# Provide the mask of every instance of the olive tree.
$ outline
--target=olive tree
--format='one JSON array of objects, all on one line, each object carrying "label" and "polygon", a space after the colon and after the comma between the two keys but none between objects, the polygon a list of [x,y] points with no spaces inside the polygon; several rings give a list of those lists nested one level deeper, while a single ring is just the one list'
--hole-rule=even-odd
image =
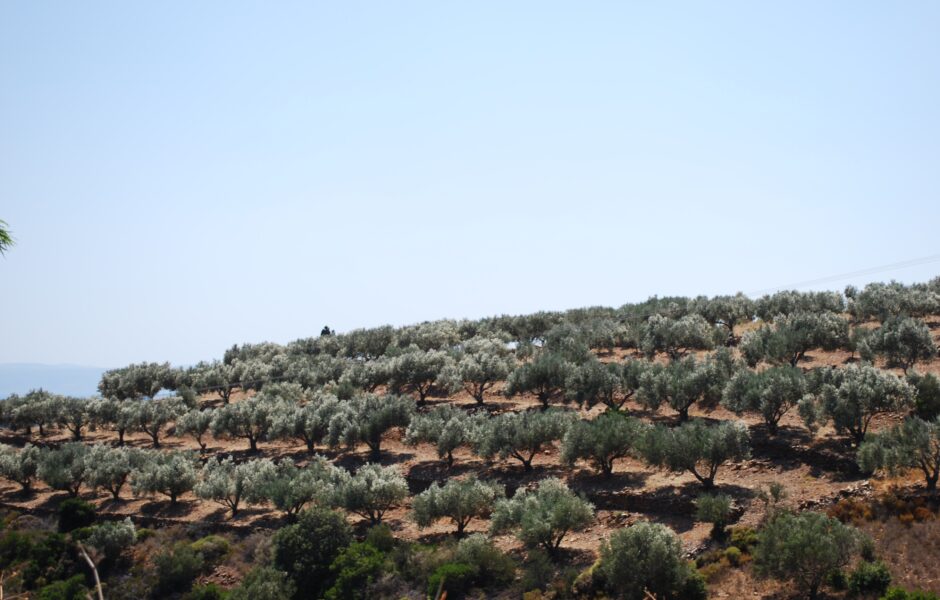
[{"label": "olive tree", "polygon": [[289,518],[293,518],[310,503],[325,506],[332,505],[336,483],[341,479],[343,471],[331,464],[322,457],[316,456],[309,461],[307,465],[299,467],[289,458],[281,459],[277,466],[276,473],[267,485],[266,494],[268,498],[277,509],[285,513]]},{"label": "olive tree", "polygon": [[231,511],[230,517],[234,518],[237,514],[242,502],[250,505],[263,503],[268,499],[267,494],[270,483],[275,479],[277,468],[270,459],[256,459],[236,464],[230,456],[221,460],[210,460],[203,466],[200,480],[192,489],[199,498],[215,501]]},{"label": "olive tree", "polygon": [[383,467],[377,464],[367,464],[359,468],[353,476],[347,472],[341,473],[335,485],[334,500],[337,505],[368,520],[373,526],[381,523],[384,514],[390,509],[400,505],[408,496],[407,482],[395,467]]},{"label": "olive tree", "polygon": [[464,343],[451,364],[446,366],[442,372],[441,377],[447,389],[457,389],[461,387],[476,400],[478,404],[484,404],[485,395],[497,382],[505,380],[514,367],[514,360],[506,342],[498,338],[473,338]]},{"label": "olive tree", "polygon": [[44,448],[40,454],[37,472],[38,477],[53,489],[67,492],[72,497],[77,497],[81,487],[85,481],[88,473],[86,459],[88,452],[88,447],[80,442],[70,442],[55,448]]},{"label": "olive tree", "polygon": [[153,398],[163,390],[173,390],[177,389],[178,372],[171,368],[170,363],[140,363],[121,368],[108,371],[103,374],[98,387],[99,391],[103,397],[123,400],[130,399]]},{"label": "olive tree", "polygon": [[755,567],[759,573],[779,579],[793,581],[810,598],[816,598],[820,588],[830,574],[846,566],[859,551],[863,537],[856,529],[824,514],[808,511],[799,513],[780,512],[763,527],[758,534],[758,543],[753,554]]},{"label": "olive tree", "polygon": [[850,435],[856,446],[863,441],[873,418],[880,414],[898,414],[913,406],[914,388],[904,380],[891,373],[866,364],[834,369],[824,369],[814,372],[813,398],[806,398],[800,404],[800,412],[809,427],[814,428],[831,420],[838,433]]},{"label": "olive tree", "polygon": [[0,444],[0,477],[19,484],[24,492],[29,492],[37,476],[42,453],[38,447],[28,444],[19,450],[5,444]]},{"label": "olive tree", "polygon": [[193,409],[184,413],[177,418],[175,422],[175,432],[177,436],[190,435],[198,443],[201,452],[205,452],[207,446],[207,442],[204,438],[210,429],[214,413],[213,409]]},{"label": "olive tree", "polygon": [[712,488],[719,468],[724,462],[743,460],[750,457],[750,447],[748,430],[742,423],[725,421],[715,425],[709,425],[703,420],[694,420],[674,428],[658,426],[650,430],[644,442],[644,457],[650,465],[661,467],[677,472],[689,471],[707,489]]},{"label": "olive tree", "polygon": [[658,364],[651,365],[640,377],[639,401],[649,409],[657,410],[664,402],[678,413],[680,421],[688,421],[690,408],[697,403],[710,407],[715,406],[721,399],[724,387],[729,379],[740,366],[727,349],[722,348],[713,355],[701,360],[691,356],[672,361],[666,365]]},{"label": "olive tree", "polygon": [[165,426],[174,420],[185,411],[185,405],[180,397],[165,397],[148,400],[128,401],[122,409],[130,411],[130,423],[132,427],[148,435],[151,439],[153,448],[160,448],[160,437]]},{"label": "olive tree", "polygon": [[512,498],[497,501],[492,514],[491,529],[492,533],[499,533],[509,530],[517,530],[517,536],[527,547],[540,547],[554,556],[568,532],[584,530],[594,522],[594,506],[588,501],[572,492],[561,480],[554,477],[543,479],[535,490],[519,488]]},{"label": "olive tree", "polygon": [[644,600],[651,597],[660,598],[687,598],[691,600],[700,595],[694,593],[697,582],[694,570],[685,559],[681,541],[675,533],[665,525],[641,521],[629,527],[617,530],[601,545],[597,571],[607,591],[627,600]]},{"label": "olive tree", "polygon": [[478,480],[472,476],[461,480],[451,479],[443,485],[434,482],[428,489],[414,497],[412,506],[415,521],[420,528],[430,527],[437,520],[448,518],[455,524],[457,536],[463,535],[466,527],[473,518],[482,518],[488,515],[497,499],[505,496],[502,486]]},{"label": "olive tree", "polygon": [[271,428],[273,416],[277,404],[270,400],[256,395],[241,401],[220,407],[214,411],[211,427],[214,436],[228,435],[233,438],[243,438],[249,442],[249,449],[253,452],[257,451],[258,441],[266,438]]},{"label": "olive tree", "polygon": [[756,412],[761,414],[770,434],[777,434],[780,419],[800,402],[808,392],[808,385],[802,369],[785,365],[771,368],[758,372],[742,369],[729,380],[723,391],[722,405],[738,414],[745,412]]},{"label": "olive tree", "polygon": [[146,452],[129,449],[125,447],[113,447],[97,444],[89,447],[88,454],[86,458],[87,484],[94,489],[103,488],[109,492],[115,500],[119,499],[120,493],[134,469],[143,465],[149,458]]},{"label": "olive tree", "polygon": [[940,471],[940,417],[930,422],[916,417],[912,417],[882,433],[870,436],[861,444],[858,454],[858,463],[863,470],[869,472],[884,470],[894,474],[907,469],[920,469],[924,476],[927,489],[932,491],[936,489]]},{"label": "olive tree", "polygon": [[304,404],[300,405],[288,402],[282,402],[272,413],[271,438],[298,438],[304,442],[308,452],[313,453],[316,445],[327,439],[330,428],[330,423],[334,417],[345,409],[345,404],[332,394],[317,392]]},{"label": "olive tree", "polygon": [[243,369],[237,364],[230,364],[216,361],[211,363],[199,363],[192,370],[192,377],[195,387],[203,394],[211,392],[217,395],[222,400],[223,404],[229,404],[232,396],[239,387]]},{"label": "olive tree", "polygon": [[596,357],[579,365],[572,367],[566,379],[564,392],[566,399],[574,401],[580,406],[592,407],[599,402],[617,410],[626,402],[625,396],[621,394],[623,367],[616,363],[601,363]]},{"label": "olive tree", "polygon": [[453,465],[454,460],[453,453],[458,448],[471,445],[476,431],[486,418],[480,415],[470,415],[465,411],[450,405],[437,406],[428,413],[418,414],[413,417],[407,429],[405,439],[408,444],[428,443],[435,445],[439,458],[444,459],[449,467]]},{"label": "olive tree", "polygon": [[46,434],[45,426],[54,425],[58,420],[59,397],[39,388],[38,390],[32,390],[15,403],[11,416],[11,421],[15,429],[24,429],[28,434],[33,426],[37,427],[41,437]]},{"label": "olive tree", "polygon": [[349,447],[354,447],[361,442],[367,445],[374,460],[381,456],[381,445],[383,434],[394,428],[405,428],[410,424],[415,404],[404,397],[391,395],[381,396],[366,394],[353,398],[343,404],[343,409],[330,419],[327,440],[329,445],[334,447],[343,444]]},{"label": "olive tree", "polygon": [[644,353],[650,358],[661,352],[666,354],[673,360],[679,359],[693,350],[708,350],[714,348],[716,339],[716,330],[701,316],[697,314],[690,314],[674,319],[657,314],[653,314],[647,321],[643,329],[640,346]]},{"label": "olive tree", "polygon": [[929,285],[917,284],[909,286],[893,281],[886,284],[878,282],[869,284],[861,291],[851,287],[845,291],[849,297],[848,310],[856,320],[862,321],[874,318],[882,322],[900,315],[909,315],[922,317],[940,312],[940,292]]},{"label": "olive tree", "polygon": [[517,413],[504,413],[492,418],[481,424],[476,436],[476,451],[482,458],[489,459],[497,455],[502,459],[509,457],[515,458],[521,462],[525,471],[532,471],[532,459],[544,446],[554,441],[562,439],[571,423],[576,418],[571,412],[554,409],[543,411],[528,411]]},{"label": "olive tree", "polygon": [[89,401],[88,410],[91,424],[96,427],[107,427],[113,429],[118,436],[118,445],[123,446],[125,442],[124,438],[127,431],[134,430],[137,416],[137,401],[131,400],[124,401],[111,398],[97,398]]},{"label": "olive tree", "polygon": [[839,313],[845,311],[845,302],[841,294],[834,292],[801,292],[793,290],[785,290],[770,295],[766,295],[755,301],[755,313],[760,319],[767,321],[779,315],[790,315],[796,313],[818,313],[822,312]]},{"label": "olive tree", "polygon": [[885,357],[888,367],[899,367],[906,373],[919,361],[929,361],[937,355],[937,349],[927,325],[919,319],[908,317],[890,317],[879,328],[869,331],[862,335],[858,347],[859,353],[864,360],[873,361],[876,355]]},{"label": "olive tree", "polygon": [[572,423],[563,439],[561,454],[562,461],[568,466],[574,466],[578,459],[589,460],[604,477],[611,477],[615,461],[634,454],[645,436],[647,426],[639,420],[614,412],[606,412],[591,420],[579,420]]},{"label": "olive tree", "polygon": [[447,353],[441,350],[432,350],[424,351],[416,346],[411,346],[400,354],[392,358],[388,366],[390,381],[390,390],[395,393],[399,393],[406,389],[412,390],[418,394],[419,404],[424,404],[433,387],[440,382],[444,384],[441,377],[445,370],[453,361]]},{"label": "olive tree", "polygon": [[720,540],[724,538],[726,533],[725,528],[731,519],[732,511],[732,498],[725,494],[706,494],[702,493],[695,501],[696,513],[696,520],[703,522],[711,523],[713,525],[711,534],[713,538]]},{"label": "olive tree", "polygon": [[848,346],[850,342],[848,321],[835,313],[827,312],[798,312],[787,315],[780,315],[774,319],[773,326],[765,326],[745,334],[742,339],[740,347],[743,356],[747,362],[752,367],[763,361],[773,364],[789,364],[793,366],[805,358],[807,352],[816,348],[831,351]]},{"label": "olive tree", "polygon": [[133,491],[136,496],[158,493],[168,496],[172,504],[176,504],[180,495],[193,489],[197,481],[197,476],[195,468],[196,458],[192,452],[156,452],[148,454],[141,464],[133,470],[131,482]]},{"label": "olive tree", "polygon": [[740,323],[751,321],[754,317],[756,308],[754,302],[742,293],[732,295],[718,296],[705,300],[699,308],[698,312],[710,323],[715,326],[722,326],[728,330],[727,339],[727,344],[731,345],[735,342],[734,329]]},{"label": "olive tree", "polygon": [[54,414],[57,424],[71,432],[73,440],[78,441],[82,439],[83,429],[88,425],[90,420],[89,407],[89,401],[83,398],[69,397],[59,397],[55,403],[55,409]]},{"label": "olive tree", "polygon": [[550,352],[546,350],[540,352],[529,362],[523,364],[515,369],[508,377],[504,393],[510,397],[526,393],[533,393],[546,409],[549,405],[550,401],[564,390],[567,379],[575,365],[559,353]]}]

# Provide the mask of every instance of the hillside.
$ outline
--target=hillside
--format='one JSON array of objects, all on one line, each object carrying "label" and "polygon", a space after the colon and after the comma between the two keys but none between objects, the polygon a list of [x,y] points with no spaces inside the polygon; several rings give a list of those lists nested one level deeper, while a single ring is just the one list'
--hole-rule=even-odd
[{"label": "hillside", "polygon": [[[858,444],[914,416],[933,418],[940,405],[923,382],[940,373],[940,281],[919,286],[875,285],[843,295],[784,293],[753,300],[742,297],[653,299],[641,305],[461,322],[436,322],[401,329],[383,328],[301,340],[283,347],[265,343],[232,348],[222,360],[182,370],[159,364],[134,365],[105,374],[101,385],[110,398],[84,404],[81,424],[52,396],[34,396],[25,405],[3,406],[4,444],[64,448],[78,429],[84,446],[125,447],[162,455],[191,450],[195,480],[207,481],[216,459],[228,458],[259,473],[293,463],[314,472],[319,454],[340,479],[317,479],[319,489],[342,489],[345,480],[373,461],[402,476],[408,492],[384,505],[380,520],[390,528],[398,550],[377,550],[385,566],[353,586],[364,597],[424,597],[429,579],[444,564],[422,555],[422,548],[437,548],[443,561],[454,561],[454,524],[446,518],[419,528],[415,498],[437,484],[474,477],[502,488],[508,498],[554,477],[593,506],[593,516],[567,530],[556,553],[543,557],[514,526],[491,535],[497,552],[506,552],[515,574],[506,580],[467,579],[471,597],[589,597],[622,593],[598,576],[584,576],[610,536],[645,522],[663,524],[679,538],[683,556],[695,560],[696,577],[707,583],[708,596],[790,597],[798,593],[798,582],[756,576],[754,536],[780,512],[816,511],[834,515],[871,536],[896,585],[940,592],[940,531],[937,527],[938,496],[925,492],[924,474],[913,468],[863,472],[857,463]],[[117,499],[79,479],[79,496],[95,505],[101,519],[131,518],[138,526],[158,531],[129,551],[135,571],[117,568],[110,574],[108,597],[123,597],[119,578],[131,577],[135,594],[155,567],[147,553],[215,531],[238,549],[192,576],[199,582],[234,589],[260,557],[254,550],[275,531],[294,525],[264,485],[259,498],[236,511],[204,488],[188,486],[174,503],[142,484],[145,467],[128,468],[129,482]],[[687,423],[744,428],[746,452],[728,451],[716,467],[713,490],[701,481],[705,456],[688,468],[660,458],[671,435],[681,444]],[[585,455],[574,455],[573,428],[610,417],[630,424],[622,435],[589,430],[587,447],[613,438],[620,448],[608,477]],[[5,508],[46,517],[69,495],[52,489],[42,475],[28,494],[11,481],[0,487]],[[696,503],[705,493],[729,496],[731,537],[715,539],[711,524],[696,513]],[[341,507],[358,540],[370,536],[370,520],[339,493],[309,503]],[[452,445],[418,433],[416,423],[449,414]],[[748,399],[761,373],[779,373],[798,382],[800,393],[786,397],[783,379],[760,389],[761,406]],[[508,415],[546,421],[524,441],[507,441]],[[466,533],[490,534],[492,502],[466,527]],[[204,428],[182,425],[186,413],[207,417]],[[862,412],[856,421],[832,403],[838,399]],[[765,498],[775,484],[787,492],[778,503]],[[860,560],[856,553],[842,567],[847,574]],[[179,396],[149,399],[170,388]],[[844,596],[837,586],[826,585],[832,597]],[[531,469],[521,462],[531,453]],[[773,397],[781,404],[767,411]]]}]

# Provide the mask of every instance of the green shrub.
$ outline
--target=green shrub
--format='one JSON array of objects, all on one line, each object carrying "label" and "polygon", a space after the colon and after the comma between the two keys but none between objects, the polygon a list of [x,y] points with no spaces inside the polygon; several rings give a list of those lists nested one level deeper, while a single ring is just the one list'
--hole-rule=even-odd
[{"label": "green shrub", "polygon": [[940,600],[940,596],[932,592],[916,590],[914,591],[907,591],[901,588],[895,587],[889,589],[887,593],[882,597],[882,600]]},{"label": "green shrub", "polygon": [[369,529],[365,538],[365,542],[371,545],[380,551],[386,553],[392,551],[397,544],[397,541],[388,525],[384,524],[380,524]]},{"label": "green shrub", "polygon": [[738,566],[740,565],[742,553],[740,549],[735,546],[729,546],[724,552],[724,556],[732,566]]},{"label": "green shrub", "polygon": [[368,587],[377,577],[381,573],[386,562],[384,554],[369,543],[354,543],[342,550],[330,567],[335,582],[332,587],[328,589],[324,597],[327,600],[357,600],[369,598]]},{"label": "green shrub", "polygon": [[230,550],[230,544],[228,540],[218,535],[208,535],[192,543],[191,546],[194,551],[202,555],[206,562],[214,564],[218,562],[228,554]]},{"label": "green shrub", "polygon": [[731,497],[725,494],[701,494],[695,503],[696,507],[696,520],[713,524],[711,534],[714,539],[719,540],[725,538],[725,528],[731,517],[732,501]]},{"label": "green shrub", "polygon": [[282,528],[275,535],[273,540],[274,566],[287,574],[294,584],[296,589],[306,597],[319,597],[334,584],[330,566],[344,548],[348,547],[352,539],[351,529],[343,516],[337,512],[320,508],[314,508],[301,513],[296,524]]},{"label": "green shrub", "polygon": [[885,594],[891,582],[891,574],[886,565],[882,562],[861,562],[850,575],[848,583],[848,589],[854,594]]},{"label": "green shrub", "polygon": [[195,586],[190,592],[183,596],[183,600],[223,600],[228,597],[225,590],[215,584],[210,583],[210,584]]},{"label": "green shrub", "polygon": [[528,591],[538,589],[543,589],[549,585],[554,577],[555,571],[555,567],[548,553],[541,549],[537,549],[529,552],[523,565],[522,585],[524,590]]},{"label": "green shrub", "polygon": [[[230,592],[226,600],[289,600],[295,596],[296,592],[293,584],[287,574],[272,567],[256,567],[246,575],[240,586]],[[303,594],[302,598],[316,597]]]},{"label": "green shrub", "polygon": [[66,580],[55,581],[38,590],[35,596],[36,600],[85,600],[88,595],[89,590],[84,586],[85,580],[82,575],[76,575]]},{"label": "green shrub", "polygon": [[439,588],[443,585],[442,589],[446,591],[448,598],[461,598],[473,587],[476,576],[475,569],[470,565],[462,563],[447,563],[437,568],[428,580],[428,592],[431,597],[435,597]]},{"label": "green shrub", "polygon": [[514,561],[510,557],[500,550],[482,534],[474,534],[459,542],[455,555],[455,562],[471,565],[475,569],[476,580],[481,587],[496,587],[506,585],[514,579],[516,568]]},{"label": "green shrub", "polygon": [[79,498],[69,498],[61,503],[58,508],[58,530],[63,533],[71,532],[76,529],[91,526],[96,520],[95,507],[91,504]]},{"label": "green shrub", "polygon": [[166,594],[186,591],[191,587],[193,582],[205,566],[205,562],[201,554],[197,553],[189,544],[179,543],[172,548],[157,555],[154,560],[156,568],[157,582],[156,588],[158,592]]},{"label": "green shrub", "polygon": [[679,593],[688,585],[697,590],[698,583],[688,584],[687,580],[695,576],[694,571],[683,557],[681,542],[673,531],[664,525],[645,522],[640,522],[629,527],[614,532],[601,547],[598,568],[608,590],[628,600],[641,600],[647,592],[660,597],[684,597]]}]

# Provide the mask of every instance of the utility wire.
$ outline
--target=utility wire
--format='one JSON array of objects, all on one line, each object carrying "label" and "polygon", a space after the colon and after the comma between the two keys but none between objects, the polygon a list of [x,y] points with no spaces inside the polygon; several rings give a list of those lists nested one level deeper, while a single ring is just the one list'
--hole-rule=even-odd
[{"label": "utility wire", "polygon": [[[800,289],[859,276],[891,271],[909,267],[940,262],[940,253],[927,256],[903,261],[895,263],[862,269],[855,271],[832,275],[816,279],[802,281],[764,289],[745,294],[750,297],[766,294],[782,290]],[[245,385],[254,385],[260,383],[267,383],[291,379],[291,376],[284,375],[251,381],[239,382],[230,386],[245,389]],[[627,315],[625,320],[643,320],[660,313],[657,311],[651,311],[647,313],[639,313]],[[196,393],[203,393],[225,389],[229,386],[223,385],[194,389]]]}]

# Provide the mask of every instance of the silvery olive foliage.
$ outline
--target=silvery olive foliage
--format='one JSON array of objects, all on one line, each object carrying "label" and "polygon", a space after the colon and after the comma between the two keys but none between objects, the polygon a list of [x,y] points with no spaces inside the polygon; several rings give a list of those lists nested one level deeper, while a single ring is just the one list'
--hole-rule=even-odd
[{"label": "silvery olive foliage", "polygon": [[573,412],[556,409],[549,409],[542,411],[508,412],[491,418],[481,424],[476,435],[475,451],[482,457],[488,459],[498,456],[502,459],[511,457],[521,461],[525,471],[531,471],[533,457],[547,445],[563,438],[571,424],[577,417]]},{"label": "silvery olive foliage", "polygon": [[707,489],[712,488],[720,466],[727,462],[744,460],[750,457],[750,444],[748,431],[743,423],[725,421],[715,425],[710,425],[701,420],[693,420],[672,429],[661,425],[653,428],[647,434],[643,447],[644,458],[650,465],[664,468],[677,472],[689,471]]},{"label": "silvery olive foliage", "polygon": [[201,453],[205,451],[207,447],[206,435],[209,433],[214,415],[214,409],[192,409],[178,416],[175,422],[175,434],[178,436],[189,435],[198,443]]},{"label": "silvery olive foliage", "polygon": [[603,363],[596,359],[592,359],[571,368],[565,382],[565,398],[582,406],[591,407],[598,403],[602,403],[614,409],[619,409],[629,396],[623,393],[622,376],[624,366],[617,363]]},{"label": "silvery olive foliage", "polygon": [[272,413],[269,437],[278,439],[293,438],[302,440],[309,452],[313,453],[316,445],[322,443],[329,437],[330,423],[335,416],[346,409],[346,403],[333,395],[321,392],[314,392],[303,405],[292,401],[281,401]]},{"label": "silvery olive foliage", "polygon": [[936,280],[926,284],[921,283],[908,286],[894,281],[887,283],[870,283],[861,290],[851,287],[845,289],[848,300],[848,311],[857,322],[873,319],[884,322],[890,318],[905,315],[920,317],[940,314],[940,290],[933,284]]},{"label": "silvery olive foliage", "polygon": [[559,353],[544,350],[537,353],[531,361],[524,363],[511,372],[507,380],[505,390],[505,394],[509,397],[526,393],[534,394],[546,409],[554,398],[561,397],[565,387],[567,379],[576,365]]},{"label": "silvery olive foliage", "polygon": [[873,362],[876,356],[884,357],[888,367],[900,367],[906,374],[917,362],[928,361],[937,356],[937,349],[928,326],[919,319],[908,317],[888,317],[879,328],[871,330],[857,330],[863,332],[858,336],[857,349],[861,357],[866,361]]},{"label": "silvery olive foliage", "polygon": [[777,433],[780,419],[793,408],[799,405],[808,392],[808,383],[801,369],[786,365],[769,368],[759,372],[742,369],[732,376],[723,390],[722,404],[738,414],[746,412],[760,413],[771,435]]},{"label": "silvery olive foliage", "polygon": [[88,426],[90,421],[89,402],[87,399],[67,396],[58,396],[53,403],[54,416],[55,420],[58,425],[67,429],[72,435],[73,441],[78,441],[82,439],[84,429]]},{"label": "silvery olive foliage", "polygon": [[500,533],[510,530],[515,530],[519,539],[528,547],[540,547],[552,554],[556,553],[566,535],[571,532],[583,530],[592,524],[595,517],[593,504],[572,492],[560,479],[550,477],[540,481],[535,491],[520,487],[511,499],[498,500],[492,513],[491,528],[492,533]]},{"label": "silvery olive foliage", "polygon": [[225,404],[229,404],[232,396],[239,387],[243,374],[243,370],[239,364],[228,364],[221,362],[215,361],[211,363],[202,362],[193,367],[190,374],[194,387],[202,393],[217,395]]},{"label": "silvery olive foliage", "polygon": [[689,314],[676,319],[654,314],[647,321],[643,329],[640,345],[642,350],[648,357],[652,358],[659,353],[664,353],[674,360],[681,358],[693,350],[709,350],[715,347],[717,339],[722,339],[720,332],[713,327],[705,318],[697,314]]},{"label": "silvery olive foliage", "polygon": [[728,331],[726,343],[731,344],[735,342],[734,328],[739,324],[753,320],[756,310],[755,302],[743,294],[739,293],[734,295],[717,296],[707,299],[697,300],[696,312],[700,314],[710,323],[714,326],[721,326]]},{"label": "silvery olive foliage", "polygon": [[450,383],[445,376],[447,368],[453,365],[453,361],[448,353],[442,350],[423,350],[417,346],[413,345],[391,358],[387,366],[389,379],[389,390],[396,394],[406,391],[417,392],[419,404],[424,404],[427,397],[435,386],[448,393],[454,390],[445,386]]},{"label": "silvery olive foliage", "polygon": [[262,458],[236,464],[231,456],[221,460],[208,460],[202,468],[200,480],[193,488],[194,493],[200,498],[214,501],[229,509],[232,517],[236,516],[242,504],[255,505],[267,502],[270,485],[277,478],[277,468],[270,459]]},{"label": "silvery olive foliage", "polygon": [[38,474],[38,469],[42,451],[36,446],[27,443],[21,450],[5,444],[0,444],[0,477],[19,484],[23,491],[29,492]]},{"label": "silvery olive foliage", "polygon": [[44,448],[40,453],[37,474],[40,479],[53,489],[67,492],[72,497],[77,497],[81,487],[87,478],[86,458],[88,454],[88,446],[80,442],[68,442],[56,448]]},{"label": "silvery olive foliage", "polygon": [[830,420],[838,433],[849,435],[856,446],[863,441],[873,418],[880,414],[899,414],[911,408],[914,401],[914,388],[906,381],[891,373],[866,364],[860,364],[841,368],[816,370],[812,373],[811,382],[812,397],[805,398],[799,405],[800,413],[809,428],[816,429]]},{"label": "silvery olive foliage", "polygon": [[504,497],[505,493],[501,485],[481,481],[472,476],[462,479],[451,479],[444,484],[434,483],[426,490],[414,497],[412,506],[414,519],[420,528],[427,528],[440,519],[450,519],[456,527],[456,532],[458,536],[463,534],[466,527],[473,518],[482,518],[488,515],[497,499]]},{"label": "silvery olive foliage", "polygon": [[149,398],[153,399],[158,393],[164,390],[177,390],[181,373],[171,367],[169,363],[140,363],[121,368],[108,371],[103,374],[98,386],[98,390],[103,397],[121,400]]},{"label": "silvery olive foliage", "polygon": [[837,292],[802,292],[790,290],[763,296],[755,301],[755,313],[760,319],[767,321],[781,315],[787,316],[796,313],[842,313],[846,307],[844,297]]},{"label": "silvery olive foliage", "polygon": [[186,410],[186,405],[180,397],[163,397],[147,400],[127,401],[121,409],[129,413],[129,423],[130,427],[146,434],[151,438],[153,448],[160,448],[160,437],[166,425],[173,421]]},{"label": "silvery olive foliage", "polygon": [[792,581],[811,599],[816,598],[819,589],[830,575],[848,565],[861,547],[863,534],[850,525],[845,525],[836,519],[817,512],[805,511],[800,513],[780,512],[760,529],[754,555],[754,567],[759,574]]},{"label": "silvery olive foliage", "polygon": [[96,490],[102,488],[108,491],[114,499],[118,499],[123,488],[134,470],[141,467],[149,458],[149,452],[123,447],[113,447],[101,444],[90,445],[85,461],[86,465],[86,482],[88,486]]},{"label": "silvery olive foliage", "polygon": [[136,542],[137,536],[136,528],[129,516],[122,521],[106,521],[92,527],[85,541],[87,545],[95,550],[98,556],[112,561],[119,557],[124,550],[130,547]]},{"label": "silvery olive foliage", "polygon": [[819,348],[827,351],[831,351],[850,346],[848,323],[846,319],[833,312],[797,312],[786,315],[779,315],[774,318],[772,327],[765,325],[744,335],[740,345],[741,352],[749,366],[754,366],[763,361],[774,365],[786,364],[796,366],[798,362],[804,359],[808,351]]},{"label": "silvery olive foliage", "polygon": [[617,597],[627,600],[644,600],[654,594],[654,598],[685,598],[685,587],[694,574],[685,558],[681,541],[669,527],[661,524],[642,521],[616,531],[601,546],[597,568],[606,589]]},{"label": "silvery olive foliage", "polygon": [[449,405],[441,405],[426,413],[416,414],[412,419],[407,429],[405,439],[408,444],[428,443],[435,445],[439,458],[444,459],[449,467],[453,465],[454,459],[453,452],[458,448],[472,445],[477,430],[486,419],[485,415],[477,414],[471,415],[465,410]]},{"label": "silvery olive foliage", "polygon": [[265,493],[274,506],[291,518],[295,517],[302,509],[311,504],[331,506],[334,501],[336,484],[343,478],[344,471],[332,465],[322,456],[314,456],[304,467],[298,467],[290,458],[280,459],[274,477],[268,483]]},{"label": "silvery olive foliage", "polygon": [[637,419],[614,412],[607,411],[591,420],[577,420],[572,423],[562,441],[561,459],[567,466],[574,466],[578,460],[587,460],[605,477],[611,477],[615,461],[629,456],[636,455],[645,437],[648,426]]},{"label": "silvery olive foliage", "polygon": [[480,404],[484,403],[486,394],[497,383],[506,379],[515,366],[515,361],[505,341],[499,338],[472,338],[464,343],[455,353],[454,360],[444,367],[439,378],[440,385],[447,390],[456,390],[462,388]]},{"label": "silvery olive foliage", "polygon": [[363,394],[343,403],[340,411],[330,419],[327,443],[332,447],[343,445],[351,448],[363,442],[368,446],[374,460],[381,455],[381,445],[383,434],[394,428],[405,429],[410,423],[414,410],[414,402],[405,397],[392,395],[379,396],[371,394]]},{"label": "silvery olive foliage", "polygon": [[372,525],[379,524],[387,511],[400,505],[408,497],[408,484],[396,467],[383,467],[377,464],[366,464],[358,469],[354,475],[342,471],[335,484],[334,499],[335,505],[369,520]]},{"label": "silvery olive foliage", "polygon": [[884,470],[892,474],[897,474],[908,469],[919,469],[924,476],[927,489],[932,491],[937,489],[937,483],[940,476],[940,417],[931,421],[926,421],[916,417],[910,417],[900,424],[878,434],[868,436],[859,448],[858,463],[865,472]]},{"label": "silvery olive foliage", "polygon": [[132,471],[131,485],[135,496],[150,495],[157,493],[165,495],[169,498],[172,504],[176,504],[180,495],[193,489],[197,481],[197,472],[195,467],[198,457],[192,452],[169,451],[148,453],[140,465]]},{"label": "silvery olive foliage", "polygon": [[259,441],[267,438],[272,425],[273,418],[277,403],[268,397],[256,395],[246,399],[220,407],[214,411],[211,429],[214,437],[227,436],[234,438],[242,438],[247,440],[251,451],[257,451],[257,445]]},{"label": "silvery olive foliage", "polygon": [[701,361],[693,356],[687,356],[664,365],[659,363],[650,365],[639,377],[640,387],[638,397],[640,403],[652,410],[656,410],[664,403],[677,412],[681,421],[688,421],[690,408],[696,404],[709,408],[716,406],[721,400],[724,387],[728,381],[741,367],[727,348],[722,348]]}]

